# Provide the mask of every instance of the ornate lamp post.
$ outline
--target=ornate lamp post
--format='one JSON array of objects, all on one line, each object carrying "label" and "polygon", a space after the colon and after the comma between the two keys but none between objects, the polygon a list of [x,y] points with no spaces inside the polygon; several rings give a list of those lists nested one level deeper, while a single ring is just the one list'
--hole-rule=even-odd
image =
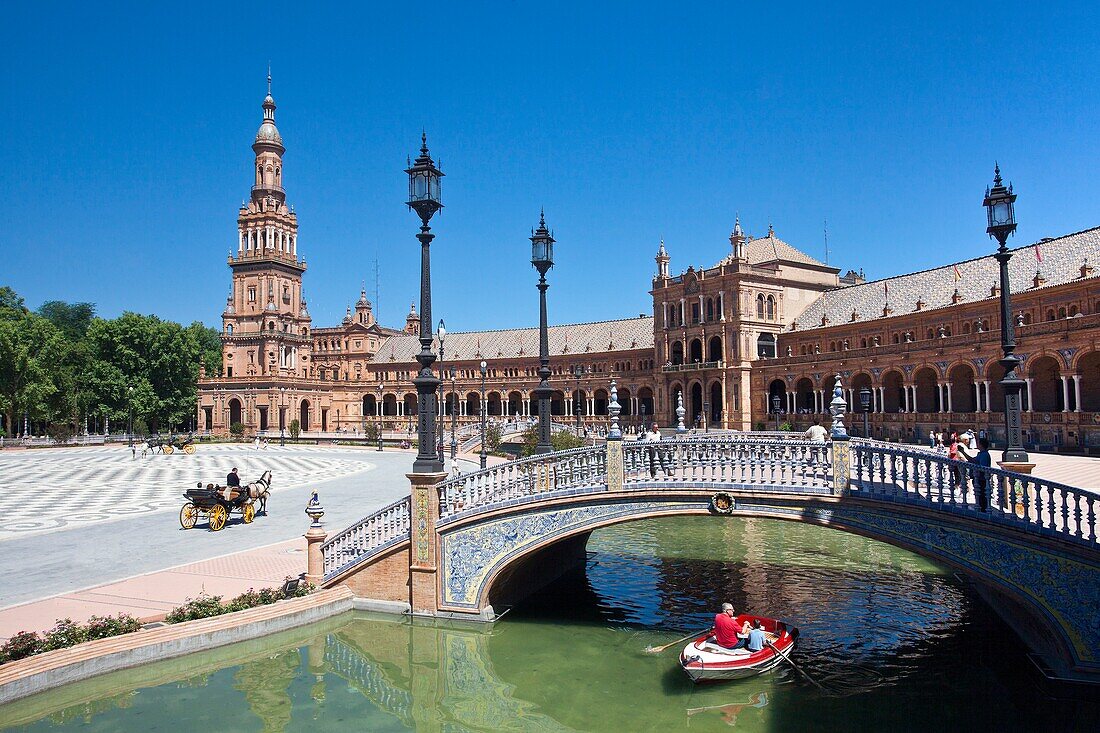
[{"label": "ornate lamp post", "polygon": [[871,390],[866,387],[860,388],[859,398],[863,414],[863,438],[869,438],[869,413],[871,401]]},{"label": "ornate lamp post", "polygon": [[384,399],[383,395],[384,389],[384,383],[379,382],[378,414],[379,418],[377,424],[377,452],[383,452],[383,423],[382,418],[384,415]]},{"label": "ornate lamp post", "polygon": [[129,386],[127,389],[128,401],[128,408],[129,416],[128,420],[129,448],[133,450],[133,387]]},{"label": "ornate lamp post", "polygon": [[772,411],[775,417],[775,430],[779,432],[780,404],[781,401],[779,395],[773,394],[771,398],[771,403]]},{"label": "ornate lamp post", "polygon": [[[443,319],[440,319],[437,329],[436,335],[439,343],[439,371],[441,384],[446,372],[444,368],[444,344],[446,331]],[[445,432],[443,419],[445,415],[445,407],[446,399],[444,395],[443,404],[439,411],[440,419],[440,423],[438,447],[438,460],[442,466],[444,462],[444,446]]]},{"label": "ornate lamp post", "polygon": [[701,417],[702,417],[705,432],[709,433],[709,401],[705,400],[703,402],[703,409]]},{"label": "ornate lamp post", "polygon": [[480,468],[485,469],[487,465],[486,438],[486,433],[487,429],[486,424],[486,410],[485,397],[487,370],[487,364],[483,359],[480,363],[480,370],[481,380],[479,405],[481,434],[480,449]]},{"label": "ornate lamp post", "polygon": [[580,402],[580,383],[583,376],[588,372],[587,368],[581,365],[573,365],[572,373],[576,381],[576,388],[573,409],[575,417],[575,431],[577,436],[581,437],[581,418],[582,410]]},{"label": "ornate lamp post", "polygon": [[422,135],[422,144],[418,158],[405,171],[409,177],[409,198],[407,205],[421,217],[422,225],[417,237],[421,244],[421,281],[420,336],[421,350],[416,357],[421,369],[413,382],[417,390],[418,404],[418,454],[413,466],[413,473],[438,473],[443,471],[443,463],[435,452],[435,418],[437,410],[437,390],[440,382],[430,368],[436,357],[432,351],[431,312],[430,245],[434,237],[430,230],[429,222],[433,215],[443,207],[440,197],[440,181],[444,174],[437,168],[429,153],[426,143],[426,135]]},{"label": "ornate lamp post", "polygon": [[540,274],[538,287],[540,294],[540,366],[538,372],[541,381],[533,392],[537,399],[539,418],[538,439],[535,450],[536,455],[552,452],[550,418],[550,399],[552,392],[548,379],[550,375],[546,294],[548,286],[545,276],[547,272],[553,265],[553,247],[555,240],[545,224],[544,212],[540,212],[540,220],[538,228],[532,232],[530,239],[532,244],[532,264]]},{"label": "ornate lamp post", "polygon": [[451,415],[452,419],[451,426],[450,456],[453,462],[457,454],[457,413],[455,408],[457,407],[457,399],[456,384],[457,372],[456,367],[452,365],[450,369],[450,376],[452,385],[451,396],[452,394]]},{"label": "ornate lamp post", "polygon": [[639,424],[640,432],[646,432],[646,425],[645,418],[646,412],[645,403],[641,401],[641,398],[639,398]]},{"label": "ornate lamp post", "polygon": [[279,416],[280,426],[280,446],[285,447],[285,409],[286,411],[285,402],[286,387],[280,387],[280,412]]},{"label": "ornate lamp post", "polygon": [[1021,361],[1015,354],[1014,325],[1011,309],[1010,284],[1008,266],[1011,254],[1006,245],[1007,238],[1014,233],[1017,225],[1014,216],[1014,203],[1017,197],[1013,192],[1011,185],[1005,188],[997,164],[992,188],[987,188],[983,204],[987,210],[987,234],[999,243],[995,256],[999,264],[1000,287],[1001,347],[1004,354],[999,361],[1005,371],[1001,384],[1004,395],[1004,403],[1006,434],[1006,445],[1002,455],[1002,463],[1028,463],[1029,459],[1022,445],[1022,393],[1025,383],[1016,373]]}]

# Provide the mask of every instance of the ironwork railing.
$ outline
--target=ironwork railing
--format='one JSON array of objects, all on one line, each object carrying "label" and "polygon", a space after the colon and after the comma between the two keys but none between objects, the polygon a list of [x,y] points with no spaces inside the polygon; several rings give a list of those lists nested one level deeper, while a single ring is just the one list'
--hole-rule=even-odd
[{"label": "ironwork railing", "polygon": [[388,547],[410,537],[411,523],[410,497],[406,496],[393,503],[370,514],[332,537],[322,544],[323,570],[325,578],[335,575],[350,566],[384,550]]},{"label": "ironwork railing", "polygon": [[1097,514],[1100,509],[1100,494],[1033,476],[951,459],[925,450],[896,447],[875,441],[853,440],[849,495],[888,501],[897,501],[964,513],[1013,526],[1021,530],[1093,545],[1097,544]]}]

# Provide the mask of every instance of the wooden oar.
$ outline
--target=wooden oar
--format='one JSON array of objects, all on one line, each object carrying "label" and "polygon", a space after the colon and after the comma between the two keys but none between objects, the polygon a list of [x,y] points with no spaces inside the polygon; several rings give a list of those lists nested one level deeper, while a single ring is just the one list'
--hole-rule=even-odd
[{"label": "wooden oar", "polygon": [[643,651],[648,654],[660,654],[669,647],[675,644],[679,643],[708,632],[709,629],[692,633],[661,646],[657,647],[650,646],[645,648]]},{"label": "wooden oar", "polygon": [[774,653],[789,663],[792,667],[823,692],[827,692],[827,690],[803,670],[792,660],[786,655],[779,651],[770,641],[766,641],[767,646],[772,649]]}]

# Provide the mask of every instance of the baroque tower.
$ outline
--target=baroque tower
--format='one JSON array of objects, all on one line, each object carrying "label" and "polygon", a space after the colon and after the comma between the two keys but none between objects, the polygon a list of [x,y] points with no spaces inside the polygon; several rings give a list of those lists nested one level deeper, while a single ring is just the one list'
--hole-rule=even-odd
[{"label": "baroque tower", "polygon": [[228,377],[262,376],[309,377],[310,371],[311,321],[302,290],[302,276],[307,264],[297,256],[297,217],[287,206],[282,181],[284,144],[275,124],[275,103],[271,93],[271,76],[267,78],[268,92],[263,101],[263,118],[252,147],[255,155],[254,182],[248,202],[242,205],[238,214],[238,251],[227,259],[232,271],[232,287],[223,316],[223,374]]}]

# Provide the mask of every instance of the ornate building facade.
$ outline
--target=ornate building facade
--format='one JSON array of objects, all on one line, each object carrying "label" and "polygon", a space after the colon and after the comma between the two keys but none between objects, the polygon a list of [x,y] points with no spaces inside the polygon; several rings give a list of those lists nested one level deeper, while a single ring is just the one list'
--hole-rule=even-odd
[{"label": "ornate building facade", "polygon": [[[652,313],[626,319],[550,327],[553,415],[605,424],[610,380],[616,379],[625,426],[636,427],[652,419],[674,425],[677,396],[682,393],[689,425],[738,429],[759,428],[777,418],[799,429],[824,414],[835,374],[841,374],[852,411],[860,411],[859,391],[871,391],[870,432],[888,439],[919,440],[932,428],[973,427],[1001,435],[996,264],[991,256],[869,283],[853,270],[844,275],[778,238],[771,226],[765,236],[752,238],[735,219],[727,253],[715,265],[670,273],[671,255],[661,241],[651,284]],[[299,256],[297,215],[287,206],[282,176],[285,147],[277,129],[270,83],[254,145],[255,177],[249,201],[238,211],[238,250],[228,258],[233,287],[222,318],[223,363],[203,368],[197,408],[200,428],[223,435],[237,422],[248,432],[277,431],[297,420],[302,430],[357,433],[376,421],[393,430],[415,429],[418,318],[413,306],[402,330],[379,325],[364,291],[339,325],[314,329],[302,290],[306,260]],[[1013,308],[1022,323],[1016,334],[1028,384],[1025,418],[1030,446],[1100,445],[1100,284],[1090,263],[1100,258],[1100,228],[1018,249],[1012,261]],[[461,424],[478,420],[482,398],[491,417],[532,417],[538,380],[538,330],[533,328],[448,334],[443,344],[441,409]]]}]

